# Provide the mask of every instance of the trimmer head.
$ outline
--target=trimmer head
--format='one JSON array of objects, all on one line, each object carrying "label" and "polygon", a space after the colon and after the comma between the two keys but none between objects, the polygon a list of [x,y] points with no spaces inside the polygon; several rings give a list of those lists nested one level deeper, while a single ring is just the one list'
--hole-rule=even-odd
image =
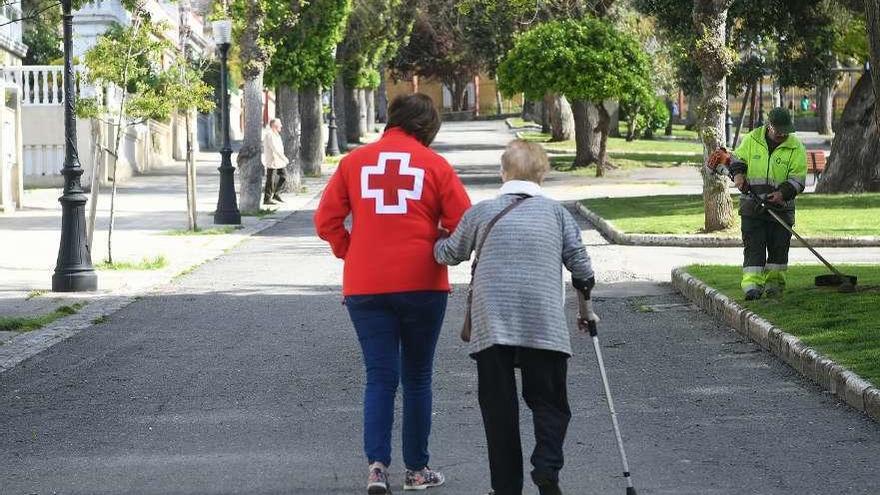
[{"label": "trimmer head", "polygon": [[816,276],[814,282],[816,286],[823,287],[839,287],[840,292],[855,292],[855,288],[858,280],[856,276],[848,275],[839,276],[835,274],[826,274],[822,275]]}]

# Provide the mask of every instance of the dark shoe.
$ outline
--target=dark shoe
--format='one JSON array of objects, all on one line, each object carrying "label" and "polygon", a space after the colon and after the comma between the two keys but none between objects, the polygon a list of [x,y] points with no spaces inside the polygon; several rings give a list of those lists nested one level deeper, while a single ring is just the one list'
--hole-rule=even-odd
[{"label": "dark shoe", "polygon": [[285,201],[281,198],[279,194],[275,194],[272,199],[276,202],[279,203],[285,203]]},{"label": "dark shoe", "polygon": [[750,301],[757,300],[761,298],[763,294],[763,291],[759,289],[751,289],[746,292],[745,297],[745,301]]},{"label": "dark shoe", "polygon": [[272,199],[268,197],[264,197],[263,202],[264,205],[274,205],[276,204]]},{"label": "dark shoe", "polygon": [[559,487],[558,482],[544,480],[535,482],[538,487],[540,495],[562,495],[561,489]]}]

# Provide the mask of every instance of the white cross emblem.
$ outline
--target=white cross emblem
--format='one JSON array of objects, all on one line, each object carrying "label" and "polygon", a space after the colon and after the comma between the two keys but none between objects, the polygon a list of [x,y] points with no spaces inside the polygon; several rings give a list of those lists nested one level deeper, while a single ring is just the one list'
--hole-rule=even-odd
[{"label": "white cross emblem", "polygon": [[[362,199],[371,198],[375,200],[375,210],[377,214],[407,214],[407,199],[420,200],[422,195],[425,170],[409,166],[411,157],[410,153],[394,152],[381,152],[376,166],[366,166],[361,169],[361,185]],[[392,167],[388,169],[389,162],[396,162],[400,164],[397,170]],[[392,204],[396,196],[397,203]]]}]

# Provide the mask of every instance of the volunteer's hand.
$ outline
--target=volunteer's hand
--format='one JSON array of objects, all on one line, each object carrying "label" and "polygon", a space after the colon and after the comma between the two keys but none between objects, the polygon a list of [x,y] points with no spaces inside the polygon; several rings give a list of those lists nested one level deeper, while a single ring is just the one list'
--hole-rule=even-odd
[{"label": "volunteer's hand", "polygon": [[780,205],[784,204],[783,194],[779,191],[774,191],[767,196],[766,199],[767,202],[775,204]]},{"label": "volunteer's hand", "polygon": [[450,231],[442,227],[438,227],[437,238],[438,239],[444,239],[450,237]]},{"label": "volunteer's hand", "polygon": [[734,177],[734,183],[738,190],[739,190],[743,193],[747,192],[749,188],[748,182],[746,180],[744,174],[736,174]]}]

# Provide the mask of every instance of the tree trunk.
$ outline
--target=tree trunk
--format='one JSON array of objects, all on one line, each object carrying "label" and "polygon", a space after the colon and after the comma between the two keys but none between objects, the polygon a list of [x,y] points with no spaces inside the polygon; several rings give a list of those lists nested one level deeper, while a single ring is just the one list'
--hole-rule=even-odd
[{"label": "tree trunk", "polygon": [[380,83],[376,93],[376,106],[377,122],[383,123],[387,123],[387,108],[389,104],[387,94],[386,76],[384,75],[387,73],[384,65],[380,67]]},{"label": "tree trunk", "polygon": [[832,148],[825,173],[821,177],[816,190],[823,193],[855,193],[871,191],[880,191],[880,132],[877,119],[873,116],[878,110],[877,100],[872,87],[870,74],[866,73],[859,79],[846,105],[840,122],[832,143]]},{"label": "tree trunk", "polygon": [[98,118],[90,119],[92,142],[92,158],[90,182],[89,214],[87,226],[87,244],[91,252],[92,250],[97,211],[97,205],[100,194],[100,190],[101,174],[105,172],[103,170],[104,154],[104,128],[105,124]]},{"label": "tree trunk", "polygon": [[349,144],[357,144],[361,142],[361,134],[359,133],[360,107],[360,102],[358,96],[358,90],[355,88],[349,88],[346,84],[344,93],[345,107],[345,121],[346,139]]},{"label": "tree trunk", "polygon": [[503,108],[503,101],[501,91],[496,89],[495,95],[496,97],[496,113],[497,115],[501,115],[504,113]]},{"label": "tree trunk", "polygon": [[[704,158],[724,144],[726,97],[726,76],[730,70],[732,61],[725,45],[727,12],[730,0],[694,0],[693,21],[698,36],[701,40],[694,53],[694,58],[701,70],[703,98],[700,107],[701,121],[699,127],[700,134],[704,147]],[[727,229],[733,225],[734,219],[732,202],[728,189],[728,179],[710,173],[706,167],[701,167],[705,218],[704,231],[711,232]]]},{"label": "tree trunk", "polygon": [[574,126],[574,119],[570,104],[563,95],[548,94],[545,98],[545,105],[549,110],[550,118],[549,116],[551,131],[551,141],[567,141],[573,138]]},{"label": "tree trunk", "polygon": [[608,161],[607,158],[607,142],[610,129],[611,117],[605,106],[601,101],[596,106],[598,113],[598,124],[597,128],[599,132],[600,139],[599,148],[599,152],[597,164],[596,177],[602,177],[605,173],[605,167]]},{"label": "tree trunk", "polygon": [[835,90],[834,85],[822,84],[817,89],[816,95],[817,97],[817,115],[819,123],[818,133],[822,135],[828,135],[832,134],[833,120],[833,101]]},{"label": "tree trunk", "polygon": [[699,103],[699,95],[687,95],[687,111],[685,115],[685,127],[687,130],[691,130],[695,129],[698,125],[697,107]]},{"label": "tree trunk", "polygon": [[368,132],[368,121],[367,117],[368,107],[367,94],[365,89],[359,88],[357,91],[358,104],[359,108],[358,131],[360,137],[363,139]]},{"label": "tree trunk", "polygon": [[283,85],[278,88],[277,102],[279,106],[282,125],[281,135],[285,154],[288,160],[287,170],[288,180],[285,192],[300,192],[302,188],[302,164],[300,156],[301,139],[300,100],[298,90],[287,85]]},{"label": "tree trunk", "polygon": [[321,176],[321,166],[324,160],[324,148],[321,91],[320,87],[308,87],[300,89],[301,140],[301,163],[303,174],[310,176],[317,177]]},{"label": "tree trunk", "polygon": [[586,101],[580,100],[574,100],[572,104],[573,117],[575,125],[576,156],[572,167],[585,167],[592,164],[597,163],[600,152],[600,137],[596,131],[598,120],[598,113],[595,107]]},{"label": "tree trunk", "polygon": [[531,100],[525,99],[523,102],[522,116],[523,120],[532,122],[536,123],[540,123],[541,119],[541,108],[540,110],[541,103]]},{"label": "tree trunk", "polygon": [[186,135],[186,179],[187,201],[187,214],[188,230],[193,231],[198,230],[197,187],[197,178],[194,157],[194,138],[193,134],[192,117],[194,112],[187,110],[184,115],[184,124]]},{"label": "tree trunk", "polygon": [[340,152],[345,153],[347,149],[348,143],[346,110],[346,90],[342,78],[337,78],[335,82],[334,105],[336,116],[337,135]]},{"label": "tree trunk", "polygon": [[366,127],[368,133],[376,133],[376,106],[375,102],[376,98],[376,93],[374,89],[369,88],[365,90],[366,100]]},{"label": "tree trunk", "polygon": [[465,109],[463,102],[465,95],[466,85],[461,84],[461,83],[458,79],[453,80],[451,85],[452,107],[452,111],[455,112],[461,111]]},{"label": "tree trunk", "polygon": [[264,167],[262,162],[263,114],[263,84],[262,73],[253,78],[245,80],[243,92],[244,134],[242,145],[237,157],[237,161],[240,178],[240,209],[244,212],[252,212],[260,210]]},{"label": "tree trunk", "polygon": [[540,112],[541,110],[540,116],[541,132],[544,134],[550,134],[552,130],[550,123],[550,114],[551,110],[547,104],[546,97],[541,103]]},{"label": "tree trunk", "polygon": [[673,102],[671,98],[667,97],[665,101],[669,116],[665,129],[664,134],[667,136],[672,136],[673,132],[673,118],[674,120],[673,111]]}]

